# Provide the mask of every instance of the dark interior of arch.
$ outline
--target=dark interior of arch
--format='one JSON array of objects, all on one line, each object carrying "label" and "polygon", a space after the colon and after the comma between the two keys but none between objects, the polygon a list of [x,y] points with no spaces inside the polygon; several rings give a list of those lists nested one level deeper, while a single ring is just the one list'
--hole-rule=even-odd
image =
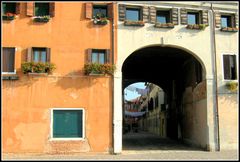
[{"label": "dark interior of arch", "polygon": [[202,81],[204,77],[202,73],[203,69],[201,65],[197,59],[191,54],[181,49],[169,47],[154,46],[141,49],[134,52],[126,59],[122,67],[123,85],[123,89],[129,85],[136,82],[149,82],[153,83],[157,85],[163,89],[167,96],[169,105],[173,112],[177,112],[171,114],[171,121],[169,121],[167,136],[174,138],[177,138],[177,116],[178,106],[176,105],[181,105],[183,95],[185,88],[190,86],[195,87]]}]

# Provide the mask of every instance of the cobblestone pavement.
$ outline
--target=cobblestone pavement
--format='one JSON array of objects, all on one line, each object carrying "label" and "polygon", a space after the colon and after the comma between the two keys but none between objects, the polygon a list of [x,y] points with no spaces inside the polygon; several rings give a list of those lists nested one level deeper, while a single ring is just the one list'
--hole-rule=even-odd
[{"label": "cobblestone pavement", "polygon": [[166,139],[159,138],[158,136],[147,133],[142,132],[140,133],[130,133],[123,135],[123,149],[122,153],[117,155],[113,155],[108,153],[86,153],[64,154],[60,155],[40,154],[3,154],[2,160],[66,160],[76,160],[80,161],[93,160],[192,160],[228,160],[235,161],[239,160],[238,150],[228,150],[217,152],[212,152],[204,151],[198,148],[190,147],[174,140]]}]

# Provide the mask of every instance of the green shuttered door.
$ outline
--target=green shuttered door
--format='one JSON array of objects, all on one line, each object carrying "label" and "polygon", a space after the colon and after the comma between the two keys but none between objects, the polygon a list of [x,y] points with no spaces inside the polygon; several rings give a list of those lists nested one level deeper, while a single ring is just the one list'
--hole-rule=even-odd
[{"label": "green shuttered door", "polygon": [[83,117],[83,111],[81,110],[53,110],[53,137],[56,138],[79,138],[83,137],[82,127]]}]

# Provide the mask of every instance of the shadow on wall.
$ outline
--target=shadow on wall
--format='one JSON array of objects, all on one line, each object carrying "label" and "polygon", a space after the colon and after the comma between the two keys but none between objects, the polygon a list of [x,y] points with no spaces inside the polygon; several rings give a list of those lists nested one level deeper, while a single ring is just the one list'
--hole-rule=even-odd
[{"label": "shadow on wall", "polygon": [[81,89],[88,88],[98,83],[99,83],[99,78],[110,78],[107,76],[95,76],[81,75],[83,74],[82,70],[78,70],[80,71],[75,71],[71,72],[64,76],[50,76],[48,80],[50,81],[48,82],[56,82],[56,85],[59,86],[64,89],[72,88],[77,89]]}]

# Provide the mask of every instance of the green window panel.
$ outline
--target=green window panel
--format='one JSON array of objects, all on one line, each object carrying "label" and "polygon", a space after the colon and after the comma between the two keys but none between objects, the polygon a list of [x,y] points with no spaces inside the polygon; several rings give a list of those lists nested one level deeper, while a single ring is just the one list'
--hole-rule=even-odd
[{"label": "green window panel", "polygon": [[35,16],[42,16],[49,15],[49,3],[35,3]]},{"label": "green window panel", "polygon": [[81,110],[53,110],[53,137],[56,138],[82,138],[83,136],[83,111]]}]

